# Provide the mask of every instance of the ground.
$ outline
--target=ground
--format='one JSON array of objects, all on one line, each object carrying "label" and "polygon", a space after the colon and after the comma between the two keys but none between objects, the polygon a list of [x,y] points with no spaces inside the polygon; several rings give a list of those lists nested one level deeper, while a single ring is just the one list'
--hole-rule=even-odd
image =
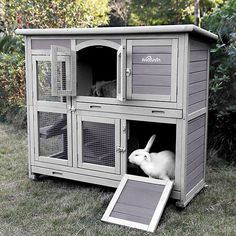
[{"label": "ground", "polygon": [[176,208],[173,200],[169,201],[160,222],[158,228],[154,234],[148,233],[138,230],[101,222],[101,218],[114,192],[115,189],[72,181],[49,177],[44,177],[35,182],[28,178],[27,163],[27,144],[26,131],[22,130],[16,130],[10,125],[0,123],[0,236],[20,235],[25,236],[51,236],[88,235],[95,236],[99,235],[106,236],[112,235],[119,236],[134,235],[132,236],[147,235],[211,235],[236,235],[236,168],[218,159],[211,158],[207,166],[207,181],[208,187],[201,191],[187,207],[183,210]]}]

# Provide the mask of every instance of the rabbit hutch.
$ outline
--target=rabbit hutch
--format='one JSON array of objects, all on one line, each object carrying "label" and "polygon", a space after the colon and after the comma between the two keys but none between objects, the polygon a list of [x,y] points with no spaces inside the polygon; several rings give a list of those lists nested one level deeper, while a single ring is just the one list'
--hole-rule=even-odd
[{"label": "rabbit hutch", "polygon": [[125,174],[136,175],[145,175],[128,163],[128,155],[137,148],[144,148],[151,135],[156,134],[156,140],[152,147],[150,152],[158,152],[164,150],[172,150],[175,154],[175,177],[171,197],[176,199],[176,206],[185,207],[192,198],[204,187],[205,183],[208,95],[209,51],[211,43],[216,40],[217,36],[193,25],[98,28],[58,29],[17,29],[16,33],[25,36],[26,56],[28,129],[28,150],[29,176],[34,179],[41,174],[112,187],[117,187]]}]

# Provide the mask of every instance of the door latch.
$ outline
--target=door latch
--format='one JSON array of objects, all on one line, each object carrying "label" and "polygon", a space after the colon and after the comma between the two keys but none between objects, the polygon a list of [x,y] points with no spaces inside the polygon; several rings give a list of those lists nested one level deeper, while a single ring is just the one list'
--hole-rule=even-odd
[{"label": "door latch", "polygon": [[131,76],[131,68],[126,68],[126,72],[125,70],[126,74],[127,77]]},{"label": "door latch", "polygon": [[73,112],[77,111],[75,110],[77,109],[73,106],[68,105],[70,106],[68,106],[68,111]]},{"label": "door latch", "polygon": [[116,152],[125,152],[127,150],[123,147],[119,146],[116,147]]}]

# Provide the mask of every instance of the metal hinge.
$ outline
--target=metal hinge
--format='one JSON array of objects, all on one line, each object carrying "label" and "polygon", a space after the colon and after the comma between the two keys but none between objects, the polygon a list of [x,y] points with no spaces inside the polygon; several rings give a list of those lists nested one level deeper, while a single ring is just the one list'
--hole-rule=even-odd
[{"label": "metal hinge", "polygon": [[116,152],[125,152],[127,150],[123,147],[119,146],[116,147]]}]

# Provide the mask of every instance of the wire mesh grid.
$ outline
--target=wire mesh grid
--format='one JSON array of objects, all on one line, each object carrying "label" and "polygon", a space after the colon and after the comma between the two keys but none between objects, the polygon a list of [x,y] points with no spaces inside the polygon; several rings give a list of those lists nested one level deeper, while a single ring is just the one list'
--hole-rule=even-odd
[{"label": "wire mesh grid", "polygon": [[82,140],[82,160],[84,163],[88,163],[106,166],[113,167],[115,166],[115,125],[113,124],[100,123],[84,121],[82,123]]},{"label": "wire mesh grid", "polygon": [[43,156],[53,158],[64,159],[68,159],[67,152],[68,145],[67,134],[67,118],[65,114],[46,112],[38,112],[39,132],[39,156]]}]

